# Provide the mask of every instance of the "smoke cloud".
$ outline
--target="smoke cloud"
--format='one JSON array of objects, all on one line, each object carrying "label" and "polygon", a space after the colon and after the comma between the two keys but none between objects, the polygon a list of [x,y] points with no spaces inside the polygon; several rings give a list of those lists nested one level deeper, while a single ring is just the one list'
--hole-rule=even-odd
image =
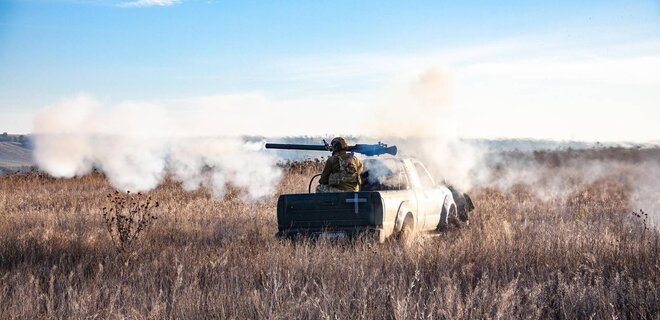
[{"label": "smoke cloud", "polygon": [[209,138],[185,136],[186,128],[162,107],[143,103],[125,103],[105,108],[96,100],[88,96],[81,95],[72,99],[64,100],[43,110],[35,119],[35,146],[34,157],[39,167],[54,176],[67,178],[86,174],[96,168],[106,173],[112,185],[122,190],[142,191],[154,188],[169,174],[176,180],[181,181],[185,189],[192,190],[202,187],[208,188],[216,196],[223,196],[227,186],[234,186],[244,191],[249,199],[259,199],[272,194],[281,174],[276,165],[276,158],[259,151],[260,145],[244,142],[238,135]]},{"label": "smoke cloud", "polygon": [[473,187],[472,171],[482,165],[483,153],[480,148],[461,138],[461,124],[468,119],[458,119],[452,105],[452,90],[450,78],[448,72],[439,68],[432,68],[421,73],[406,86],[404,90],[391,89],[386,96],[378,121],[370,124],[373,136],[382,135],[390,136],[398,145],[402,155],[414,157],[422,160],[435,177],[466,191]]},{"label": "smoke cloud", "polygon": [[156,103],[128,101],[116,104],[104,103],[91,96],[82,94],[44,108],[34,120],[35,159],[40,168],[56,177],[75,177],[97,169],[106,173],[113,186],[123,190],[147,190],[155,187],[170,175],[188,189],[206,188],[221,197],[228,186],[238,187],[248,198],[257,199],[273,194],[281,175],[274,153],[262,151],[263,141],[246,142],[245,136],[278,137],[312,135],[329,136],[340,135],[361,136],[360,140],[350,143],[363,143],[375,140],[367,137],[377,137],[385,142],[398,145],[402,155],[421,158],[433,173],[465,189],[471,186],[469,172],[479,161],[479,152],[459,139],[458,126],[450,105],[450,85],[447,73],[439,69],[430,69],[412,78],[392,85],[379,92],[350,95],[327,95],[296,99],[273,99],[257,93],[228,94]]},{"label": "smoke cloud", "polygon": [[[458,119],[452,105],[452,85],[447,71],[436,68],[424,71],[412,78],[370,94],[333,96],[293,99],[276,99],[255,93],[209,96],[177,101],[155,103],[139,102],[105,103],[87,95],[79,95],[44,108],[35,119],[35,159],[40,168],[56,177],[71,177],[83,175],[95,169],[102,170],[116,189],[137,191],[148,190],[157,186],[167,177],[180,181],[186,190],[206,189],[216,196],[222,197],[229,186],[239,189],[246,199],[262,199],[274,194],[282,174],[277,165],[279,153],[263,150],[264,138],[244,138],[261,136],[276,140],[289,136],[322,136],[347,135],[360,138],[348,139],[350,143],[373,143],[379,141],[397,145],[401,156],[419,158],[436,178],[467,192],[474,186],[491,187],[506,190],[522,186],[543,201],[563,199],[602,179],[613,179],[624,182],[630,188],[630,210],[644,209],[657,224],[660,200],[657,190],[660,168],[657,156],[628,161],[617,161],[604,157],[592,159],[567,157],[563,159],[535,161],[537,154],[528,152],[515,155],[487,152],[482,148],[461,139],[461,127],[467,119]],[[386,181],[371,181],[380,184],[390,183]],[[372,179],[379,179],[375,171]]]},{"label": "smoke cloud", "polygon": [[[649,222],[660,228],[660,194],[656,185],[660,179],[660,161],[658,149],[635,149],[613,148],[611,149],[592,149],[575,151],[565,150],[528,152],[492,153],[487,156],[488,160],[474,170],[473,182],[481,187],[493,188],[508,192],[522,189],[542,201],[564,201],[581,194],[586,195],[593,185],[604,182],[616,182],[625,188],[625,198],[629,210],[638,212],[642,210],[649,215]],[[620,196],[619,190],[607,188],[596,195],[606,203],[614,197]]]}]

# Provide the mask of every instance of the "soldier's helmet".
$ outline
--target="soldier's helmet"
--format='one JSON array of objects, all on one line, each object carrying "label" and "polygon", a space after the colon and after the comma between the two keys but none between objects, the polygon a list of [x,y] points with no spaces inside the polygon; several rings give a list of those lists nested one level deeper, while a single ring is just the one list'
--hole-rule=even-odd
[{"label": "soldier's helmet", "polygon": [[332,151],[336,151],[347,150],[348,148],[348,144],[344,138],[342,137],[336,137],[334,138],[333,138],[330,144],[332,149]]}]

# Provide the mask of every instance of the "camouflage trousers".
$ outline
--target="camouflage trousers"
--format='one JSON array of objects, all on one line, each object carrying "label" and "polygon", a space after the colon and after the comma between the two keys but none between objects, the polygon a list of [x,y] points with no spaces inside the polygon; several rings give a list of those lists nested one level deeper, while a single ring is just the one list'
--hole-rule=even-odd
[{"label": "camouflage trousers", "polygon": [[329,185],[323,184],[319,184],[316,188],[316,193],[324,193],[341,192],[345,192],[345,191],[335,187],[333,187]]}]

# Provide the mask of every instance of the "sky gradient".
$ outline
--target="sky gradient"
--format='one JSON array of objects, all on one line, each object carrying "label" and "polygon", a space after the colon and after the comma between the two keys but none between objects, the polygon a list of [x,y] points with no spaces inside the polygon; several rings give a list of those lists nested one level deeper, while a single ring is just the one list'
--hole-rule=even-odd
[{"label": "sky gradient", "polygon": [[[34,116],[44,107],[81,94],[90,95],[108,105],[131,101],[145,101],[183,112],[189,103],[220,96],[258,95],[274,109],[294,101],[292,110],[304,104],[311,109],[325,110],[328,101],[353,106],[372,105],[382,94],[404,86],[430,70],[437,70],[447,78],[452,114],[459,119],[473,119],[459,128],[461,136],[481,138],[524,138],[603,141],[660,141],[660,4],[656,1],[561,1],[536,2],[448,1],[391,2],[373,1],[289,1],[285,2],[141,0],[137,1],[73,0],[0,1],[0,131],[31,133]],[[307,128],[300,128],[301,134],[318,133]],[[239,112],[240,102],[226,110]]]}]

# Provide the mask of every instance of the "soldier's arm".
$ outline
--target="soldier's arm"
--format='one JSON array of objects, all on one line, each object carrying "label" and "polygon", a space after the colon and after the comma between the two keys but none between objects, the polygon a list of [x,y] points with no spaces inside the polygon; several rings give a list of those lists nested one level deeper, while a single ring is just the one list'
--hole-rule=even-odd
[{"label": "soldier's arm", "polygon": [[337,160],[333,157],[330,157],[326,162],[320,178],[319,180],[319,184],[326,184],[326,186],[329,182],[329,177],[332,171],[334,163]]}]

